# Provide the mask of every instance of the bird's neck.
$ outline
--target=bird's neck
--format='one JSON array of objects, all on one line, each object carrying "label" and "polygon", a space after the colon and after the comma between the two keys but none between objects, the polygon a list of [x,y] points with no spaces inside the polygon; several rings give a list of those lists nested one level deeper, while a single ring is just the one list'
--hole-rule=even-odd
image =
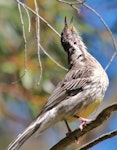
[{"label": "bird's neck", "polygon": [[83,39],[80,39],[76,42],[78,43],[73,44],[75,43],[70,43],[70,47],[68,51],[67,50],[68,56],[68,63],[70,68],[75,65],[75,64],[80,62],[84,59],[85,59],[87,52],[88,54],[87,49],[85,45],[82,40]]}]

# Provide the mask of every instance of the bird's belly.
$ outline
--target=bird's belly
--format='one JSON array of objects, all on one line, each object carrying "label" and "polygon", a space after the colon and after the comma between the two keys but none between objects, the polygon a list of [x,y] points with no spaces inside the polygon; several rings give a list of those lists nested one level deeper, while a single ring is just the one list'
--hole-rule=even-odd
[{"label": "bird's belly", "polygon": [[[98,107],[102,100],[103,99],[99,99],[97,100],[96,100],[92,103],[88,104],[90,105],[84,105],[80,110],[76,111],[77,112],[73,115],[76,115],[80,117],[86,118],[87,117],[92,113],[93,113],[96,108]],[[68,117],[67,120],[70,121],[75,122],[73,121],[78,121],[78,119],[72,116],[70,117]]]}]

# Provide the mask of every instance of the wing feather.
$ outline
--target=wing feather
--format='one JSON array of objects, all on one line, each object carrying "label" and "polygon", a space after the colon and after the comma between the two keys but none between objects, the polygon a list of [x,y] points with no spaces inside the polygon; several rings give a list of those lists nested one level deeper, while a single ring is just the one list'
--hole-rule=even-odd
[{"label": "wing feather", "polygon": [[82,91],[81,88],[85,87],[88,84],[86,83],[90,83],[90,78],[92,74],[92,73],[91,69],[92,70],[91,66],[87,67],[83,67],[79,69],[73,69],[68,72],[63,80],[60,82],[58,84],[54,91],[52,93],[50,97],[43,108],[41,113],[46,112],[48,110],[49,110],[65,99],[67,99],[69,95],[74,95],[74,93],[76,94]]}]

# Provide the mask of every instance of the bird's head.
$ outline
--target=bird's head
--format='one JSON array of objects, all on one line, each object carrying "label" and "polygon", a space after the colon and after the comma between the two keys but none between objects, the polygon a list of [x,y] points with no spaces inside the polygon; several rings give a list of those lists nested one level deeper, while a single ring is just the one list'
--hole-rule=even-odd
[{"label": "bird's head", "polygon": [[73,18],[72,16],[71,21],[69,25],[68,25],[66,17],[65,18],[64,28],[61,34],[61,42],[63,47],[66,52],[71,53],[72,51],[70,50],[78,50],[82,51],[82,48],[86,49],[86,48],[83,42],[82,43],[82,39],[81,37],[77,31],[73,24]]},{"label": "bird's head", "polygon": [[75,28],[73,24],[73,18],[72,16],[71,21],[69,25],[68,25],[66,17],[65,16],[65,21],[64,28],[61,34],[61,42],[64,49],[67,52],[68,56],[68,63],[70,64],[70,68],[75,65],[76,61],[79,62],[80,62],[86,58],[85,54],[87,53],[87,49],[84,43],[83,42],[81,37]]}]

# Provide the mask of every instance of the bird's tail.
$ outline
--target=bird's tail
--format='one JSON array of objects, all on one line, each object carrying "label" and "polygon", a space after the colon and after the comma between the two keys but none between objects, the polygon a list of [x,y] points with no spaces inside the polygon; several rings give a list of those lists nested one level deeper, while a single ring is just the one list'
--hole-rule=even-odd
[{"label": "bird's tail", "polygon": [[10,143],[10,144],[7,149],[8,150],[18,150],[28,138],[38,130],[40,134],[42,132],[49,127],[50,127],[50,126],[52,122],[50,123],[47,118],[48,118],[48,114],[47,111],[44,115],[43,113],[43,116],[39,116],[34,122],[33,121],[25,131],[24,129],[24,132],[18,135],[14,141]]}]

